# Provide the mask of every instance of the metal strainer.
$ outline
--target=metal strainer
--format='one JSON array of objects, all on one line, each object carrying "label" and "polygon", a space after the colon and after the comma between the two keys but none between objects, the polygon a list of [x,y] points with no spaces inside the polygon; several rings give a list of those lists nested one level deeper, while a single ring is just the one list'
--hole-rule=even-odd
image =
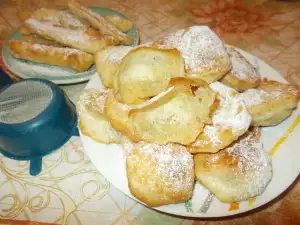
[{"label": "metal strainer", "polygon": [[51,101],[53,97],[52,91],[50,87],[43,83],[35,81],[27,81],[23,82],[17,83],[9,88],[0,93],[0,123],[13,124],[25,122],[34,118],[42,112],[48,106]]},{"label": "metal strainer", "polygon": [[28,79],[17,82],[6,87],[0,91],[0,152],[4,155],[11,158],[19,160],[30,160],[30,175],[36,175],[41,171],[42,163],[42,157],[57,149],[67,142],[72,135],[77,135],[77,119],[75,106],[59,87],[55,84],[49,81],[40,79]]}]

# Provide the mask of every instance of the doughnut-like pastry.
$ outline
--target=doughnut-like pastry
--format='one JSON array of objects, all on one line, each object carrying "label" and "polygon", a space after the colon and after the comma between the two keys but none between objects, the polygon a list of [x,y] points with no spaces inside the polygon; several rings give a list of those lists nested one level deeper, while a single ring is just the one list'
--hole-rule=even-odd
[{"label": "doughnut-like pastry", "polygon": [[186,149],[184,146],[177,144],[171,144],[165,145],[151,144],[143,142],[136,143],[138,144],[127,143],[123,143],[126,154],[126,168],[129,188],[131,192],[136,198],[150,206],[154,207],[164,205],[185,202],[191,198],[195,182],[193,157]]},{"label": "doughnut-like pastry", "polygon": [[204,131],[198,136],[194,143],[190,144],[188,148],[191,153],[197,153],[204,152],[215,153],[231,144],[232,142],[236,140],[247,131],[250,125],[251,121],[251,117],[247,110],[246,106],[241,100],[237,99],[238,92],[233,89],[228,87],[220,82],[216,82],[209,85],[213,90],[219,94],[215,103],[215,110],[212,116],[212,124],[208,124],[204,127]]},{"label": "doughnut-like pastry", "polygon": [[233,48],[231,47],[226,47],[227,52],[230,57],[232,64],[232,70],[221,79],[221,82],[231,87],[240,92],[244,91],[251,88],[256,88],[260,83],[260,76],[255,67],[250,63],[248,61],[243,55]]},{"label": "doughnut-like pastry", "polygon": [[115,74],[121,64],[122,58],[133,48],[129,46],[110,46],[96,53],[95,58],[96,69],[98,74],[99,75],[104,86],[111,88],[113,87],[113,81]]},{"label": "doughnut-like pastry", "polygon": [[87,136],[98,142],[109,144],[110,143],[120,143],[121,138],[122,134],[113,129],[110,123],[103,114],[104,112],[104,107],[107,96],[110,90],[106,89],[88,89],[83,92],[80,96],[77,102],[76,107],[79,123],[78,121],[78,125],[82,133]]},{"label": "doughnut-like pastry", "polygon": [[185,64],[185,69],[187,76],[191,77],[195,77],[203,80],[209,83],[216,81],[222,78],[231,68],[231,61],[226,51],[222,42],[218,37],[209,27],[205,26],[193,26],[186,29],[179,30],[160,40],[155,41],[153,45],[157,47],[166,49],[175,48],[179,50],[184,60]]},{"label": "doughnut-like pastry", "polygon": [[[147,102],[136,107],[130,111],[129,115],[132,119],[133,128],[135,133],[141,140],[152,143],[161,144],[166,144],[170,142],[186,145],[192,143],[203,130],[204,124],[211,121],[210,114],[210,105],[214,102],[215,94],[208,86],[206,87],[194,80],[194,85],[188,85],[184,82],[176,84],[178,82],[169,82],[173,85],[166,91],[153,98]],[[210,104],[205,104],[210,101]]]},{"label": "doughnut-like pastry", "polygon": [[252,117],[252,126],[273,126],[278,124],[290,116],[293,111],[297,106],[298,102],[300,98],[300,93],[296,86],[285,84],[275,81],[262,81],[257,89],[250,89],[243,93],[238,96],[239,99],[244,101],[248,110]]},{"label": "doughnut-like pastry", "polygon": [[139,47],[130,51],[123,59],[114,80],[113,87],[116,98],[121,102],[128,104],[138,104],[166,90],[169,82],[172,77],[184,77],[184,62],[178,50],[174,49],[163,50],[150,47]]},{"label": "doughnut-like pastry", "polygon": [[272,169],[271,160],[263,147],[263,145],[253,133],[249,132],[231,146],[215,154],[203,153],[194,155],[195,172],[198,182],[202,184],[222,202],[226,203],[246,200],[262,194],[272,177]]},{"label": "doughnut-like pastry", "polygon": [[114,92],[110,92],[107,97],[105,104],[104,110],[104,114],[106,117],[110,122],[112,127],[118,131],[122,133],[128,137],[132,140],[136,142],[140,141],[140,138],[135,134],[132,123],[132,119],[129,115],[130,110],[135,107],[133,106],[135,105],[128,105],[117,101],[113,93]]}]

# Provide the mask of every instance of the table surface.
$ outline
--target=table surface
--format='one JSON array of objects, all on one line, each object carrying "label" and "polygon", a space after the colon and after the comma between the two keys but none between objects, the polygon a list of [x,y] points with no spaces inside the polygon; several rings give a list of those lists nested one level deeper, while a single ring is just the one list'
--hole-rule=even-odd
[{"label": "table surface", "polygon": [[[85,154],[80,139],[74,137],[58,151],[44,158],[43,163],[43,171],[38,177],[30,177],[28,173],[28,161],[18,162],[0,156],[0,224],[30,224],[34,225],[49,224],[93,225],[97,224],[106,225],[110,224],[135,225],[221,225],[270,224],[274,225],[289,224],[300,224],[300,182],[296,181],[286,193],[266,206],[254,212],[221,220],[195,220],[167,215],[152,210],[132,200],[119,191],[104,178],[95,168]],[[291,83],[300,85],[300,1],[234,0],[230,1],[210,0],[157,0],[146,1],[136,0],[86,0],[82,3],[88,6],[107,7],[121,12],[134,21],[139,30],[142,43],[150,40],[154,40],[180,28],[184,28],[192,24],[207,24],[228,44],[234,45],[259,57],[276,69]],[[21,21],[17,18],[17,13],[22,10],[34,10],[42,7],[55,8],[62,8],[67,7],[67,0],[0,0],[0,41],[6,40],[7,36],[21,25]],[[72,100],[76,100],[87,83],[62,87]]]}]

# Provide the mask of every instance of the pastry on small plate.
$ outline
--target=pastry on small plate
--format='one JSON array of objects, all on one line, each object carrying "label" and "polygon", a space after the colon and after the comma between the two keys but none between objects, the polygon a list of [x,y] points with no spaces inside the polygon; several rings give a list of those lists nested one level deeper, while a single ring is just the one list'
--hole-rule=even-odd
[{"label": "pastry on small plate", "polygon": [[248,110],[252,117],[252,126],[273,126],[278,124],[290,116],[293,111],[297,106],[298,102],[300,98],[300,93],[297,87],[292,85],[286,84],[281,83],[276,81],[262,81],[257,89],[250,89],[243,93],[238,96],[239,99],[244,101]]},{"label": "pastry on small plate", "polygon": [[263,145],[256,136],[255,133],[249,132],[240,138],[237,142],[215,154],[205,153],[201,153],[194,155],[195,170],[195,174],[199,183],[206,187],[211,192],[222,202],[227,203],[246,200],[262,194],[272,177],[272,169],[271,160],[263,147]]},{"label": "pastry on small plate", "polygon": [[90,68],[94,61],[93,55],[84,52],[76,49],[62,47],[58,47],[47,45],[43,45],[21,40],[10,40],[9,43],[10,52],[14,57],[41,63],[52,65],[60,66],[69,67],[79,72],[85,71]]},{"label": "pastry on small plate", "polygon": [[112,143],[120,143],[121,138],[122,134],[115,130],[113,128],[109,122],[104,115],[104,107],[107,96],[111,90],[105,89],[86,89],[80,96],[77,102],[76,107],[79,122],[78,125],[82,133],[87,136],[98,142],[107,144]]},{"label": "pastry on small plate", "polygon": [[88,29],[84,30],[77,29],[77,30],[55,26],[53,24],[46,22],[41,22],[35,19],[31,18],[25,21],[26,26],[30,29],[30,31],[43,37],[57,42],[69,47],[75,48],[81,50],[85,52],[94,54],[99,50],[106,47],[106,42],[102,36],[98,32],[96,33]]},{"label": "pastry on small plate", "polygon": [[113,36],[121,41],[122,44],[126,45],[130,45],[133,43],[133,39],[128,35],[124,33],[118,29],[110,22],[103,17],[94,12],[88,8],[80,4],[76,1],[72,0],[68,2],[69,9],[70,8],[71,9],[73,13],[81,18],[82,18],[89,22],[94,28],[99,30],[103,35],[106,35]]},{"label": "pastry on small plate", "polygon": [[219,82],[215,82],[209,85],[211,89],[218,93],[216,100],[213,107],[214,111],[212,114],[212,123],[208,124],[204,127],[204,131],[199,135],[195,141],[188,146],[189,151],[192,153],[206,152],[213,153],[217,152],[226,147],[236,140],[248,130],[251,122],[251,117],[247,110],[246,106],[242,101],[237,98],[238,92],[231,88]]},{"label": "pastry on small plate", "polygon": [[113,24],[121,31],[125,33],[129,31],[133,26],[133,24],[129,19],[125,19],[115,14],[110,14],[112,15],[108,15],[104,17],[106,19]]},{"label": "pastry on small plate", "polygon": [[186,148],[182,145],[176,144],[160,145],[141,142],[133,144],[127,140],[122,143],[126,153],[126,168],[129,188],[132,195],[141,201],[152,207],[185,202],[191,198],[194,187],[194,167],[193,158],[191,154],[187,152]]},{"label": "pastry on small plate", "polygon": [[250,63],[248,61],[243,55],[233,48],[231,47],[226,47],[227,52],[230,57],[232,64],[232,68],[230,72],[224,76],[221,80],[221,82],[233,88],[238,91],[244,91],[251,88],[256,88],[260,83],[260,76],[255,67]]},{"label": "pastry on small plate", "polygon": [[160,48],[165,49],[170,49],[175,48],[179,50],[184,60],[185,64],[185,69],[188,77],[192,77],[201,79],[209,83],[216,81],[222,78],[231,68],[231,61],[226,51],[222,41],[219,38],[209,27],[205,26],[193,26],[186,29],[182,29],[175,32],[162,39],[155,41],[153,45]]}]

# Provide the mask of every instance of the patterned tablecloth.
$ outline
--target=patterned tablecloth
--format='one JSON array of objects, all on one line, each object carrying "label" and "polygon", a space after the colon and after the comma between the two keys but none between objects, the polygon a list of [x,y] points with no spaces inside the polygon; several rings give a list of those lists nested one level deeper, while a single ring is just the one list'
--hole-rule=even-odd
[{"label": "patterned tablecloth", "polygon": [[[147,225],[191,225],[207,224],[212,225],[279,224],[300,224],[300,182],[296,181],[284,195],[262,208],[246,215],[219,220],[192,220],[163,214],[150,209],[132,200],[119,191],[104,178],[95,168],[85,154],[79,138],[72,138],[66,145],[43,160],[43,171],[38,177],[31,177],[28,173],[28,161],[18,162],[0,156],[0,224],[30,224],[39,225],[43,224],[100,225],[114,224]],[[300,86],[300,1],[231,0],[233,1],[207,0],[153,0],[149,1],[135,0],[84,0],[85,5],[106,7],[122,12],[134,21],[139,30],[141,42],[156,39],[179,28],[184,28],[191,24],[207,24],[227,43],[238,47],[256,55],[281,72],[282,76],[292,83]],[[12,32],[19,27],[21,23],[16,14],[21,10],[30,10],[45,7],[63,8],[67,6],[67,0],[0,0],[0,40],[4,40]],[[62,86],[72,100],[76,100],[78,95],[84,88],[86,84]]]}]

